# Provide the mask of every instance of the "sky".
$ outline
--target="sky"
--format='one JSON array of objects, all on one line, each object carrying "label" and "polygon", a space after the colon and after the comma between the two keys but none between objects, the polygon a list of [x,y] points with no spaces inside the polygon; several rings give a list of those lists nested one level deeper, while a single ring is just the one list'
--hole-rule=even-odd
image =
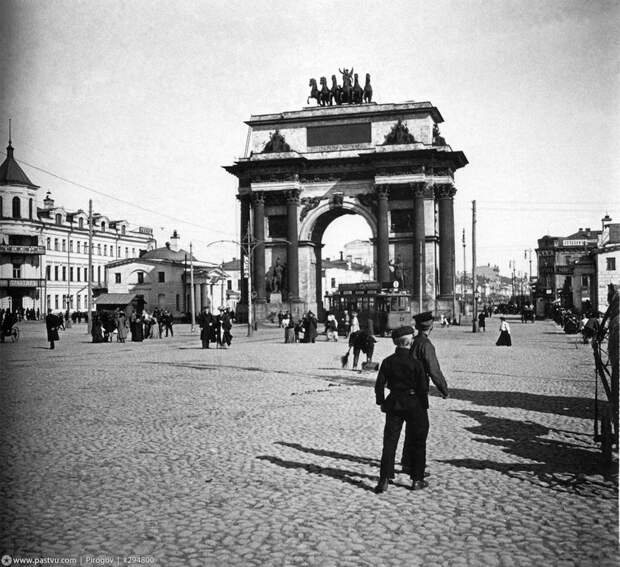
[{"label": "sky", "polygon": [[[239,255],[235,245],[215,241],[239,239],[237,180],[221,168],[244,154],[247,127],[244,123],[251,115],[300,109],[306,105],[308,78],[334,75],[341,66],[372,75],[373,97],[377,102],[430,101],[444,116],[441,132],[453,149],[465,152],[470,164],[456,172],[455,222],[457,270],[463,270],[461,231],[466,230],[467,267],[471,266],[472,200],[476,200],[477,265],[496,264],[507,275],[511,259],[522,272],[528,270],[524,250],[534,249],[543,234],[567,236],[581,227],[600,228],[600,219],[607,213],[620,222],[620,3],[600,1],[414,1],[263,1],[57,0],[1,0],[0,11],[0,143],[7,143],[10,118],[15,156],[32,181],[70,210],[87,209],[90,198],[96,211],[153,229],[160,246],[176,228],[186,249],[192,241],[197,257],[216,262]],[[326,233],[324,256],[336,256],[342,242],[371,235],[361,218],[348,216],[332,224]]]}]

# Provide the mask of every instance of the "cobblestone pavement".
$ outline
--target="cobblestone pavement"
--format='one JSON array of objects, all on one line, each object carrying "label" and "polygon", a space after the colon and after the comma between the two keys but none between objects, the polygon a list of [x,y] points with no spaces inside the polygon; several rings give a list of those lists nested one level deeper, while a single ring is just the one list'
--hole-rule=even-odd
[{"label": "cobblestone pavement", "polygon": [[[512,320],[513,348],[495,347],[497,319],[488,320],[486,333],[473,334],[468,327],[436,328],[431,335],[451,389],[451,398],[431,397],[428,490],[412,492],[404,474],[383,495],[375,495],[384,417],[374,403],[374,373],[359,373],[338,367],[345,343],[283,344],[282,329],[264,329],[249,339],[240,325],[230,350],[202,350],[188,326],[178,325],[174,338],[122,344],[90,344],[83,324],[63,332],[55,351],[48,350],[42,323],[21,323],[22,341],[0,345],[2,368],[0,383],[2,446],[0,553],[20,557],[76,558],[84,564],[122,564],[128,558],[163,566],[293,565],[556,566],[618,565],[618,510],[617,465],[606,468],[592,439],[594,383],[593,352],[548,321],[525,325]],[[376,360],[393,350],[390,339],[379,339]]]}]

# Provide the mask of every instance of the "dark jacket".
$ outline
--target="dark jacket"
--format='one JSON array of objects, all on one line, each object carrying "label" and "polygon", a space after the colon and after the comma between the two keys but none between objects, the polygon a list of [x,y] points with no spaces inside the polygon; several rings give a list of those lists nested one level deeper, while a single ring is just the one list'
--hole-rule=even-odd
[{"label": "dark jacket", "polygon": [[448,387],[447,382],[440,368],[436,355],[434,347],[429,339],[423,332],[419,332],[419,334],[415,337],[410,351],[414,358],[422,362],[426,375],[426,390],[428,393],[429,385],[429,377],[443,396],[448,397]]},{"label": "dark jacket", "polygon": [[376,343],[376,339],[366,331],[362,330],[352,333],[349,337],[349,347],[361,350],[365,354],[367,354],[369,350],[374,349],[374,343]]},{"label": "dark jacket", "polygon": [[[376,404],[381,406],[382,411],[389,413],[405,413],[419,409],[420,403],[424,409],[428,407],[426,379],[422,363],[411,356],[408,348],[396,348],[395,353],[385,358],[381,364],[375,385]],[[391,391],[385,399],[385,386]]]},{"label": "dark jacket", "polygon": [[50,342],[59,340],[58,329],[61,323],[59,317],[53,314],[48,314],[45,319],[47,334],[47,340]]}]

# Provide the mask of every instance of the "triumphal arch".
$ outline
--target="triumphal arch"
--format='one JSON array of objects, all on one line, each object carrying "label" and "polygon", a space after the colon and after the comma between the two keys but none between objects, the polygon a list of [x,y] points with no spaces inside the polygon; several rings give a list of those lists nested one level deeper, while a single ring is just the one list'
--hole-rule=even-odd
[{"label": "triumphal arch", "polygon": [[320,314],[322,309],[321,268],[322,236],[328,225],[339,216],[349,214],[361,215],[371,228],[374,253],[374,279],[388,285],[396,279],[412,296],[414,309],[452,312],[455,268],[455,240],[453,202],[456,192],[454,177],[456,170],[468,164],[464,152],[452,150],[440,134],[438,125],[443,122],[440,111],[429,102],[377,103],[368,101],[370,97],[345,98],[339,91],[338,98],[322,97],[314,85],[311,95],[319,106],[272,114],[254,115],[245,123],[250,127],[246,155],[224,169],[237,176],[242,246],[242,301],[247,301],[247,269],[251,266],[251,278],[257,319],[281,308],[289,309],[296,314],[309,310]]}]

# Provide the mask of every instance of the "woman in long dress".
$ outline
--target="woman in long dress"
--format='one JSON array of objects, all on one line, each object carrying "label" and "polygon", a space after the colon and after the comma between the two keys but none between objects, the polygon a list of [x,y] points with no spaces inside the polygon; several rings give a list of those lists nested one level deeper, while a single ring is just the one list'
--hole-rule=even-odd
[{"label": "woman in long dress", "polygon": [[509,325],[504,317],[500,317],[500,335],[496,343],[496,346],[512,346],[511,338],[510,329]]}]

